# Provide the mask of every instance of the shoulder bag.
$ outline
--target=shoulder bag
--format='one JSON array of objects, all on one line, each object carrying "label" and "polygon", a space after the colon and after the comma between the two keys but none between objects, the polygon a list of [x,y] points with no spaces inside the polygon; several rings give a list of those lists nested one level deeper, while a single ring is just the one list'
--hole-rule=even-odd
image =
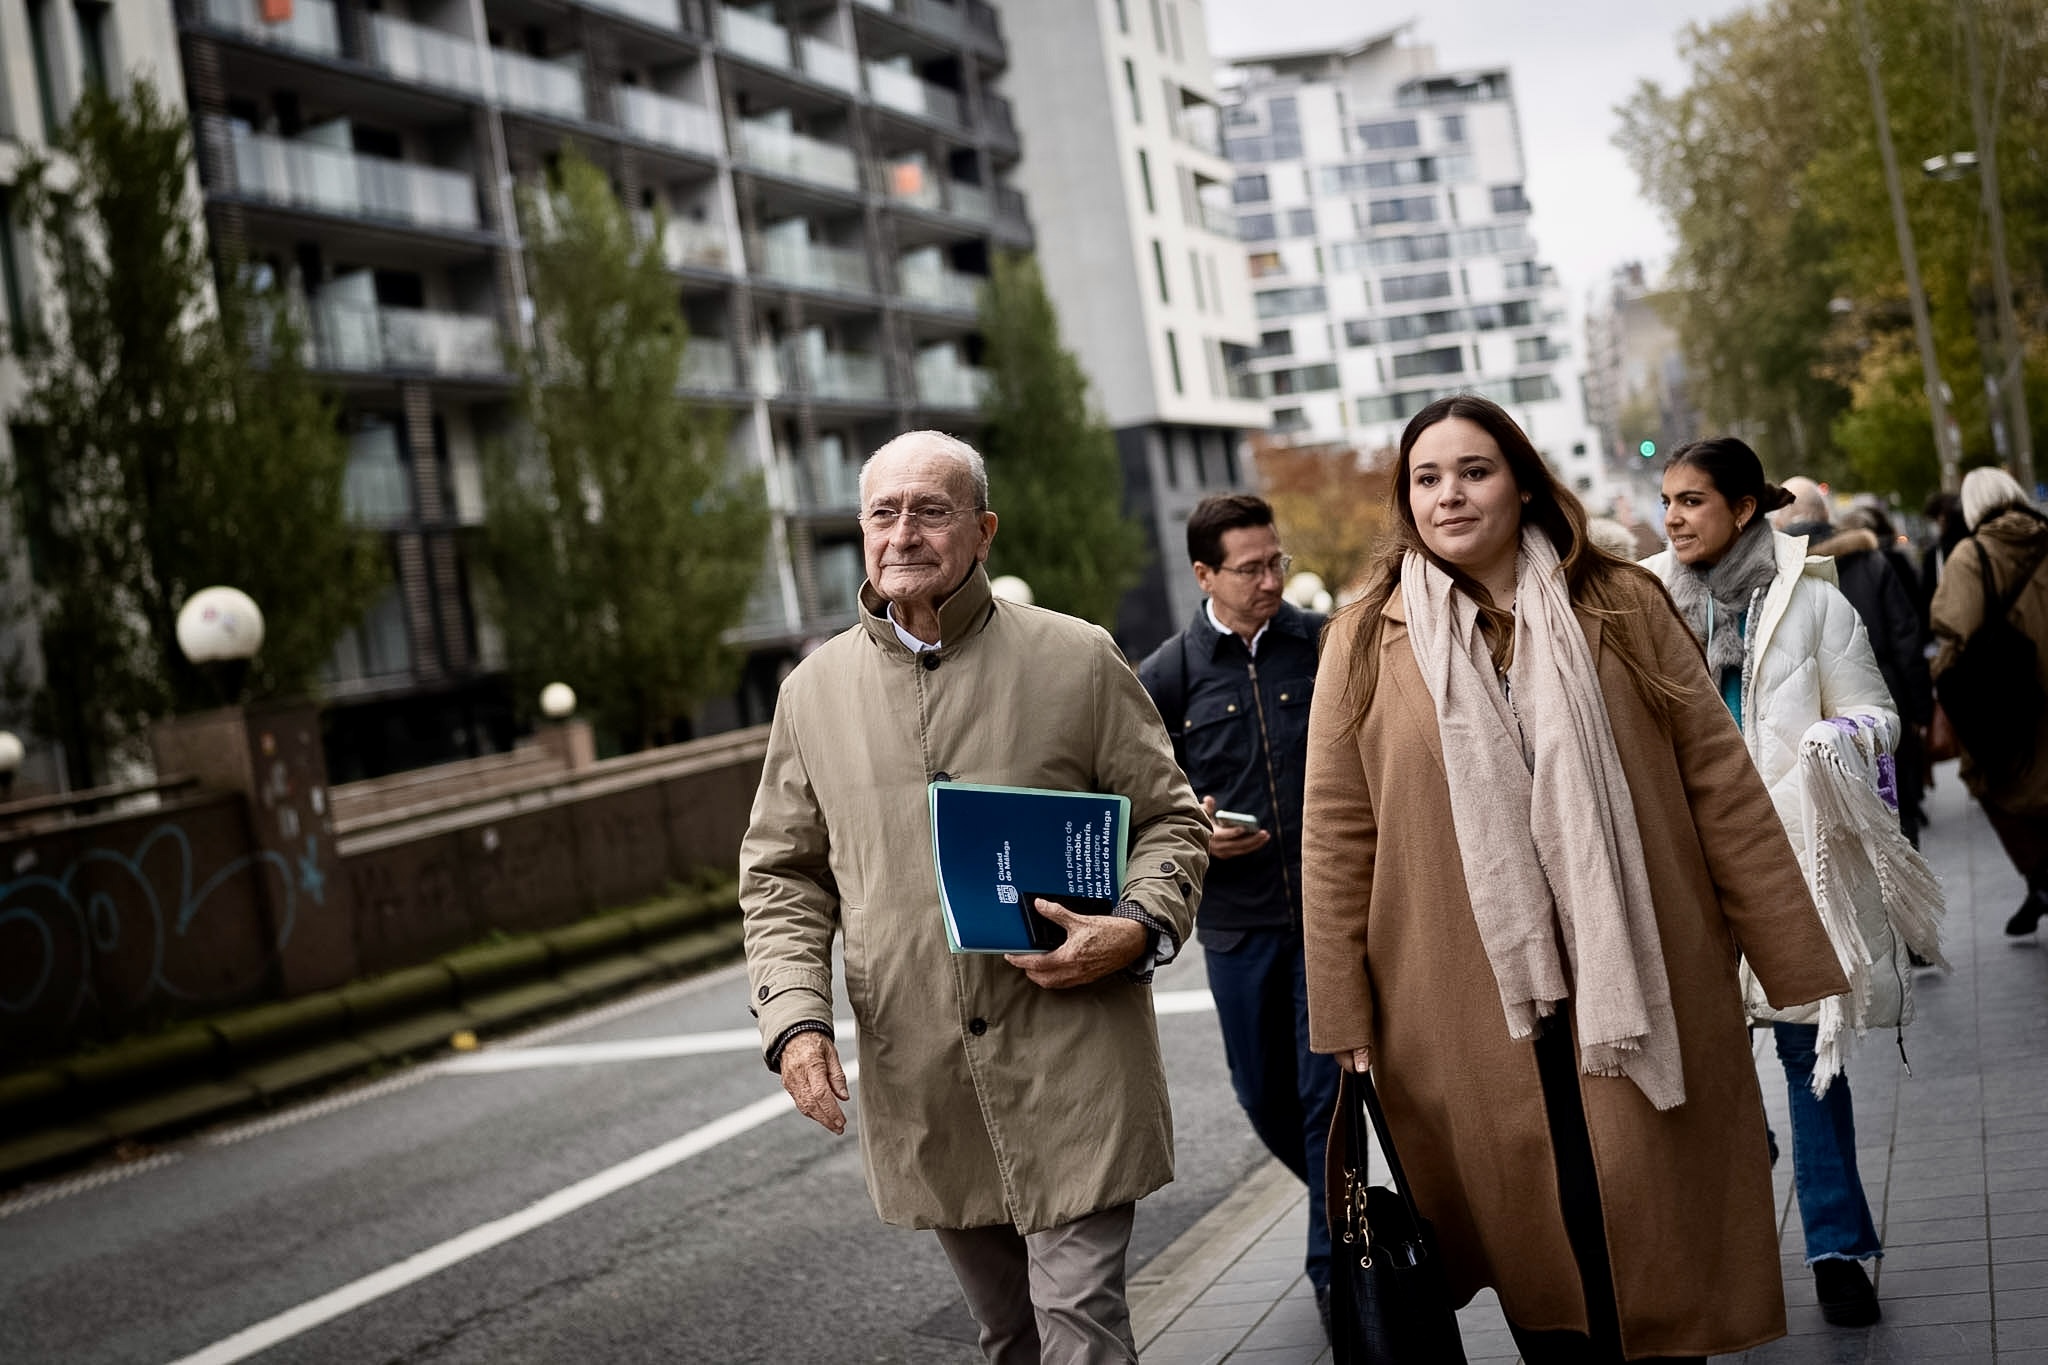
[{"label": "shoulder bag", "polygon": [[[1342,1191],[1332,1202],[1331,1337],[1337,1364],[1465,1365],[1462,1340],[1432,1228],[1416,1208],[1369,1074],[1342,1073],[1336,1124],[1342,1131]],[[1388,1163],[1395,1187],[1368,1186],[1363,1131],[1369,1120]]]},{"label": "shoulder bag", "polygon": [[1938,698],[1959,743],[1985,781],[1995,788],[2018,774],[2033,759],[2044,702],[2038,674],[2035,642],[2009,620],[2011,609],[2043,561],[2039,555],[2025,565],[2005,594],[1998,594],[1983,542],[1973,536],[1982,586],[1983,619],[1936,682]]}]

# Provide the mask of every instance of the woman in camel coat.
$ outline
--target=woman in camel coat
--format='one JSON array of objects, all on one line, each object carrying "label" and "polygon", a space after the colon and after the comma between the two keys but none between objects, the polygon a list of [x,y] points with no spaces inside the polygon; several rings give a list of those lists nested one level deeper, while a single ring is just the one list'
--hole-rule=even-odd
[{"label": "woman in camel coat", "polygon": [[[1312,712],[1304,826],[1305,928],[1312,1046],[1353,1070],[1370,1066],[1420,1208],[1435,1223],[1455,1299],[1494,1286],[1526,1359],[1584,1362],[1733,1353],[1784,1334],[1784,1305],[1762,1105],[1737,984],[1738,954],[1746,954],[1773,1002],[1788,1006],[1842,991],[1846,986],[1773,807],[1727,711],[1709,685],[1698,645],[1651,576],[1586,544],[1584,512],[1503,410],[1463,395],[1426,407],[1403,436],[1390,541],[1375,588],[1331,623]],[[1482,640],[1510,630],[1520,651],[1535,613],[1555,624],[1561,596],[1538,602],[1519,588],[1535,563],[1569,589],[1569,610],[1544,649],[1586,682],[1556,702],[1588,733],[1607,733],[1583,698],[1597,687],[1611,731],[1604,757],[1559,759],[1560,748],[1539,732],[1542,681],[1494,655],[1484,686],[1501,688],[1521,730],[1514,752],[1542,790],[1545,763],[1589,762],[1604,775],[1608,817],[1560,850],[1530,827],[1584,824],[1585,814],[1532,807],[1462,841],[1449,772],[1470,770],[1469,739],[1443,744],[1438,674],[1425,678],[1409,620],[1420,600],[1485,602]],[[1642,1054],[1671,1058],[1662,1077],[1595,1073],[1582,998],[1599,996],[1608,961],[1574,949],[1562,953],[1566,996],[1524,1036],[1511,1036],[1508,982],[1477,919],[1465,869],[1533,836],[1543,867],[1534,897],[1544,945],[1578,943],[1540,887],[1572,883],[1577,863],[1619,862],[1640,837],[1625,902],[1634,942],[1651,944],[1630,972],[1657,1003]],[[1556,551],[1540,561],[1529,526]],[[1561,638],[1575,620],[1586,649]]]}]

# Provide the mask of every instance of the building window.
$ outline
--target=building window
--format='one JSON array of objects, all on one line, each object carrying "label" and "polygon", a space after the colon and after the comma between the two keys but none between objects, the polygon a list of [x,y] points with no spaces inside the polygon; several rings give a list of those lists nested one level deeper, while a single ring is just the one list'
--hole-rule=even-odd
[{"label": "building window", "polygon": [[1268,179],[1265,174],[1249,174],[1237,176],[1233,184],[1233,201],[1237,203],[1264,202],[1270,198]]},{"label": "building window", "polygon": [[1395,303],[1449,296],[1453,292],[1449,272],[1440,271],[1414,275],[1387,278],[1381,281],[1381,294],[1386,303]]},{"label": "building window", "polygon": [[4,298],[8,321],[13,328],[15,345],[19,345],[24,335],[32,330],[32,320],[28,313],[27,296],[20,271],[14,227],[12,187],[0,187],[0,288],[4,288]]},{"label": "building window", "polygon": [[28,0],[27,15],[29,24],[31,52],[36,78],[39,103],[45,140],[54,140],[63,124],[58,111],[48,21],[49,0]]},{"label": "building window", "polygon": [[1427,374],[1448,374],[1461,373],[1464,368],[1463,348],[1454,346],[1392,356],[1392,370],[1394,379],[1404,379]]},{"label": "building window", "polygon": [[1154,239],[1151,244],[1155,267],[1156,279],[1161,304],[1167,304],[1171,302],[1162,246],[1159,240]]},{"label": "building window", "polygon": [[1312,207],[1301,207],[1287,210],[1287,235],[1291,237],[1313,237],[1316,231],[1315,215]]},{"label": "building window", "polygon": [[1173,389],[1176,395],[1182,395],[1184,391],[1182,372],[1177,340],[1172,330],[1168,329],[1165,334],[1169,355],[1169,359]]},{"label": "building window", "polygon": [[1156,47],[1163,55],[1167,50],[1167,42],[1161,13],[1160,0],[1150,0],[1150,12]]},{"label": "building window", "polygon": [[1361,124],[1358,128],[1359,135],[1368,150],[1389,150],[1416,147],[1420,145],[1419,124],[1413,119]]},{"label": "building window", "polygon": [[1198,254],[1191,248],[1188,253],[1195,306],[1199,313],[1207,310],[1208,305],[1204,294],[1200,260]]},{"label": "building window", "polygon": [[1262,332],[1259,346],[1251,352],[1251,358],[1262,359],[1290,356],[1294,354],[1293,341],[1291,328]]},{"label": "building window", "polygon": [[109,89],[109,73],[112,65],[106,47],[107,33],[108,5],[97,0],[76,0],[75,12],[85,84],[92,89],[104,91]]},{"label": "building window", "polygon": [[1149,164],[1149,157],[1145,149],[1141,148],[1138,151],[1138,158],[1145,203],[1148,214],[1156,212],[1156,204]]},{"label": "building window", "polygon": [[1446,115],[1440,119],[1441,139],[1448,144],[1462,144],[1466,139],[1464,115]]},{"label": "building window", "polygon": [[1310,425],[1303,409],[1291,407],[1275,409],[1273,413],[1273,431],[1280,433],[1293,433],[1307,430]]},{"label": "building window", "polygon": [[1128,35],[1129,31],[1129,24],[1126,6],[1126,0],[1115,0],[1115,9],[1119,33]]},{"label": "building window", "polygon": [[1368,222],[1374,226],[1404,222],[1433,222],[1437,220],[1437,202],[1434,196],[1373,200],[1368,205]]},{"label": "building window", "polygon": [[1212,255],[1206,258],[1210,292],[1213,307],[1218,314],[1224,312],[1224,302],[1221,292],[1216,258]]},{"label": "building window", "polygon": [[1132,109],[1134,123],[1142,124],[1143,118],[1137,79],[1134,65],[1128,58],[1123,61],[1123,68]]},{"label": "building window", "polygon": [[1497,214],[1530,212],[1530,205],[1520,184],[1491,188],[1492,211]]},{"label": "building window", "polygon": [[1266,251],[1251,254],[1248,258],[1248,264],[1253,278],[1261,278],[1284,273],[1284,268],[1280,255],[1277,251]]},{"label": "building window", "polygon": [[1262,319],[1325,311],[1327,307],[1327,295],[1324,286],[1317,285],[1261,292],[1255,296],[1256,314]]},{"label": "building window", "polygon": [[1542,268],[1536,261],[1526,261],[1510,262],[1504,264],[1504,287],[1511,289],[1538,287],[1541,283]]},{"label": "building window", "polygon": [[1278,236],[1276,215],[1270,213],[1241,214],[1238,219],[1238,235],[1240,240],[1250,242],[1269,240]]}]

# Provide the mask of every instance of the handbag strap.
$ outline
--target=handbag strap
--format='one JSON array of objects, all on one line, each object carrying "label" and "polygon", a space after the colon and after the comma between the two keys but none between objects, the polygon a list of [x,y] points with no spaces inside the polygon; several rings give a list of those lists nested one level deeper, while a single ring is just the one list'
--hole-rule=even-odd
[{"label": "handbag strap", "polygon": [[1358,1073],[1362,1084],[1362,1101],[1373,1128],[1381,1150],[1387,1161],[1395,1189],[1403,1203],[1413,1226],[1419,1230],[1424,1222],[1415,1203],[1392,1137],[1373,1081],[1369,1073]]}]

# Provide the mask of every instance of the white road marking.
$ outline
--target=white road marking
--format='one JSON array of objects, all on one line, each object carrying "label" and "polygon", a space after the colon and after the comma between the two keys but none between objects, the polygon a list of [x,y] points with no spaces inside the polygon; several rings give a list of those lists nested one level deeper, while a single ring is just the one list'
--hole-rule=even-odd
[{"label": "white road marking", "polygon": [[1154,993],[1154,1010],[1156,1015],[1174,1015],[1209,1012],[1216,1008],[1211,992],[1206,988],[1170,991],[1159,991]]},{"label": "white road marking", "polygon": [[[651,1177],[794,1110],[791,1098],[778,1092],[544,1198],[515,1213],[480,1226],[248,1328],[177,1361],[172,1365],[230,1365],[277,1345]],[[845,1066],[849,1083],[858,1077],[858,1064]]]}]

